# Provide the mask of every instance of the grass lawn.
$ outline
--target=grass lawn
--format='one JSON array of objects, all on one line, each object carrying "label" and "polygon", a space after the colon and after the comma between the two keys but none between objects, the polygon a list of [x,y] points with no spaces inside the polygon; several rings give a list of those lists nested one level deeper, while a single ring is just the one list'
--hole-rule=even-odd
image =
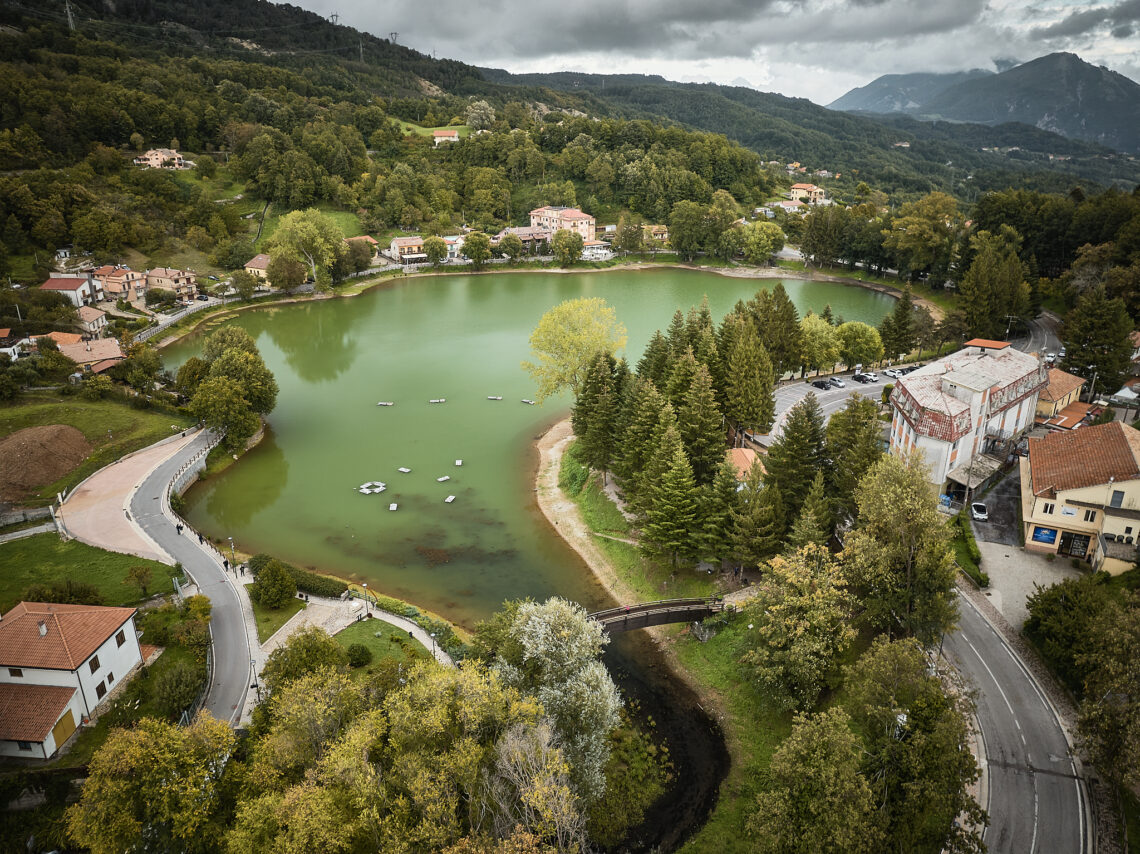
[{"label": "grass lawn", "polygon": [[170,579],[175,574],[172,568],[158,562],[102,550],[76,541],[62,542],[56,533],[44,533],[0,545],[0,611],[6,611],[18,602],[28,586],[34,583],[50,584],[69,579],[94,585],[102,595],[107,605],[135,605],[140,599],[140,592],[133,583],[124,583],[129,569],[137,565],[147,565],[152,571],[152,578],[148,593],[171,590]]},{"label": "grass lawn", "polygon": [[[333,221],[339,227],[346,237],[358,236],[362,233],[358,215],[354,212],[339,210],[326,203],[314,205],[320,211]],[[278,206],[271,205],[266,214],[260,238],[256,244],[259,251],[263,251],[265,246],[276,230],[282,217],[289,212],[282,209]],[[256,236],[256,221],[254,221],[250,237]]]},{"label": "grass lawn", "polygon": [[293,598],[286,606],[276,609],[267,608],[255,602],[251,602],[258,630],[259,642],[264,643],[294,615],[305,607],[305,603],[301,599]]},{"label": "grass lawn", "polygon": [[707,822],[681,850],[687,852],[747,852],[754,849],[744,825],[749,814],[755,810],[755,797],[760,789],[759,785],[773,753],[791,731],[791,715],[775,708],[744,676],[738,661],[747,631],[747,622],[743,617],[729,618],[713,638],[703,644],[681,630],[673,648],[682,664],[701,685],[701,694],[719,695],[726,713],[721,723],[733,764],[721,788],[719,799]]},{"label": "grass lawn", "polygon": [[[346,649],[352,644],[357,643],[362,644],[370,649],[373,655],[372,665],[386,658],[409,664],[418,660],[426,660],[432,658],[426,648],[413,638],[409,638],[406,631],[377,619],[357,621],[334,636],[338,643]],[[370,672],[370,666],[354,668],[351,672],[354,677],[362,678]]]},{"label": "grass lawn", "polygon": [[399,123],[405,134],[412,134],[424,136],[433,136],[433,131],[439,129],[457,130],[460,138],[465,138],[472,132],[470,127],[465,125],[453,126],[424,127],[400,119]]},{"label": "grass lawn", "polygon": [[192,425],[192,418],[165,412],[132,409],[129,405],[115,401],[85,401],[75,396],[65,397],[50,393],[34,392],[22,396],[15,401],[0,406],[0,438],[27,427],[60,424],[70,425],[80,430],[94,447],[92,454],[70,473],[41,489],[37,495],[46,500],[53,498],[57,492],[74,486],[98,469],[125,455],[171,435],[173,426],[180,430]]}]

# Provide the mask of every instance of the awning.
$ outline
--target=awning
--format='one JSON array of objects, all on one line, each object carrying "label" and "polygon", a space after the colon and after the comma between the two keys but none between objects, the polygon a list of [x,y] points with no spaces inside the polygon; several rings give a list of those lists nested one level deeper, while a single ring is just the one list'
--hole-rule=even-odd
[{"label": "awning", "polygon": [[971,489],[975,489],[987,480],[1002,467],[1001,461],[989,455],[979,454],[974,457],[972,462],[948,472],[947,479]]}]

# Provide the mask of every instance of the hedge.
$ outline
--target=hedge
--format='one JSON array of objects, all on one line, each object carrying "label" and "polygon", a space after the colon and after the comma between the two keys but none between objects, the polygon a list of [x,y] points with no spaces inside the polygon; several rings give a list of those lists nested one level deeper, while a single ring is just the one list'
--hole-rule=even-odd
[{"label": "hedge", "polygon": [[[281,562],[294,581],[298,591],[312,595],[330,598],[338,598],[348,589],[348,585],[340,580],[295,567],[287,563]],[[256,581],[259,572],[269,561],[273,559],[271,555],[260,553],[250,558],[248,565]]]}]

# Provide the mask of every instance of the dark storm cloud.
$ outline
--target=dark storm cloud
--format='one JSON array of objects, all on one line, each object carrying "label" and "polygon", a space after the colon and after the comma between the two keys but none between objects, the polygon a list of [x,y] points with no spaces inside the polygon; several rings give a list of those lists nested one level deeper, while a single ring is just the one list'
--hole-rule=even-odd
[{"label": "dark storm cloud", "polygon": [[1100,6],[1075,12],[1053,24],[1033,29],[1030,34],[1039,38],[1074,38],[1096,32],[1106,27],[1110,29],[1113,36],[1117,38],[1127,38],[1133,34],[1133,25],[1140,22],[1140,0],[1122,0],[1122,2],[1109,6]]}]

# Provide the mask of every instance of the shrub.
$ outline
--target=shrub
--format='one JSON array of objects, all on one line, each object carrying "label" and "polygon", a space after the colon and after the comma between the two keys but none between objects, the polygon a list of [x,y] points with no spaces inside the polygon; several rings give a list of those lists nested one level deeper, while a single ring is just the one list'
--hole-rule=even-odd
[{"label": "shrub", "polygon": [[295,596],[297,585],[283,563],[275,559],[272,559],[261,567],[249,592],[252,599],[264,607],[274,609],[283,607]]},{"label": "shrub", "polygon": [[[338,598],[349,588],[345,582],[296,567],[282,561],[277,561],[285,569],[292,578],[297,590],[312,595],[334,598]],[[248,562],[248,566],[256,581],[261,570],[273,559],[269,554],[260,553],[250,558]]]},{"label": "shrub", "polygon": [[348,663],[351,667],[356,668],[362,667],[370,664],[373,658],[372,652],[366,645],[359,643],[354,643],[349,645],[347,649]]},{"label": "shrub", "polygon": [[22,597],[24,601],[89,605],[104,605],[104,600],[98,589],[94,585],[84,582],[67,579],[50,585],[34,584],[28,587]]},{"label": "shrub", "polygon": [[171,633],[174,641],[192,652],[198,660],[204,660],[211,643],[211,637],[207,623],[198,619],[190,619],[176,625]]},{"label": "shrub", "polygon": [[168,718],[175,719],[194,702],[202,686],[203,681],[196,669],[186,662],[179,662],[163,672],[154,680],[153,695],[156,705]]},{"label": "shrub", "polygon": [[1104,573],[1095,573],[1045,588],[1038,586],[1027,601],[1029,616],[1024,627],[1024,632],[1061,680],[1078,696],[1082,688],[1084,673],[1078,662],[1082,654],[1088,649],[1091,623],[1107,606],[1111,598]]}]

